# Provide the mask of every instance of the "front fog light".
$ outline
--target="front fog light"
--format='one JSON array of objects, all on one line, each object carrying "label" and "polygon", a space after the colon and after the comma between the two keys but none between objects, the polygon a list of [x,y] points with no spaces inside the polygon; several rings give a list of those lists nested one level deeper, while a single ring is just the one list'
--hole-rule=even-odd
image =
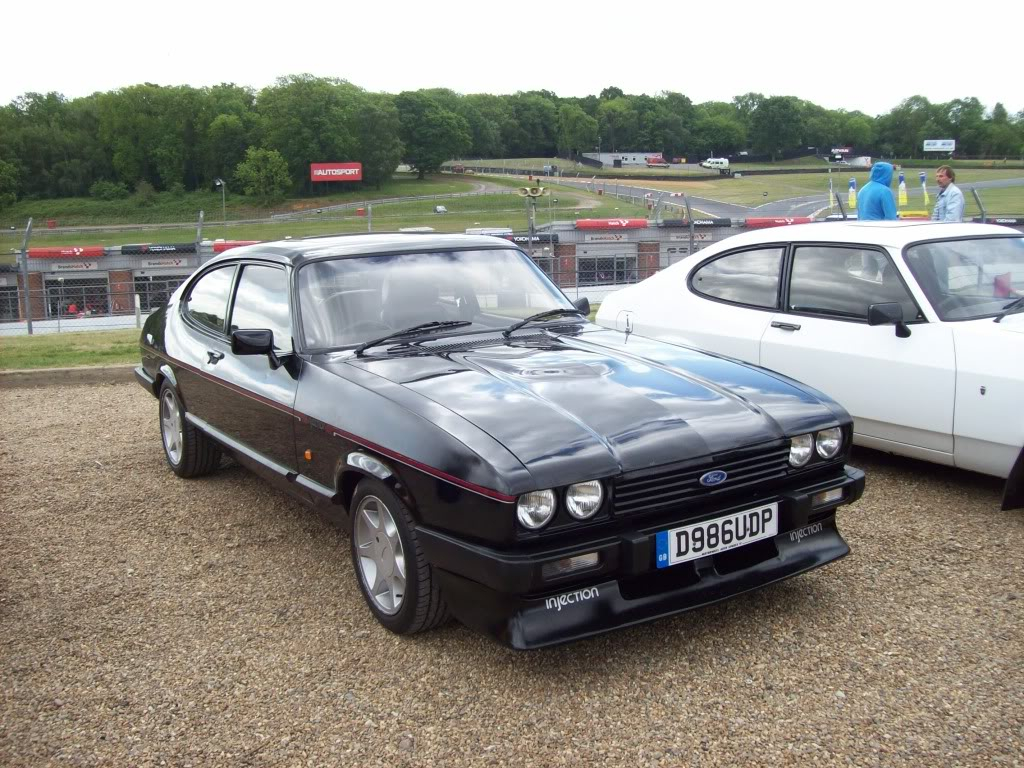
[{"label": "front fog light", "polygon": [[836,502],[841,501],[844,496],[844,490],[841,488],[836,488],[825,491],[818,492],[811,497],[811,505],[815,508]]},{"label": "front fog light", "polygon": [[603,499],[603,490],[600,482],[595,480],[570,485],[566,492],[566,506],[573,517],[581,520],[589,518],[597,512]]},{"label": "front fog light", "polygon": [[539,529],[549,522],[555,513],[555,496],[551,490],[540,490],[527,493],[520,496],[517,503],[517,516],[520,523],[525,527],[531,530]]},{"label": "front fog light", "polygon": [[818,432],[816,436],[816,448],[818,455],[825,459],[830,459],[836,456],[839,452],[842,445],[842,433],[840,428],[836,427]]},{"label": "front fog light", "polygon": [[791,440],[789,463],[795,467],[800,467],[806,464],[809,460],[811,456],[813,448],[813,437],[809,434],[795,436]]}]

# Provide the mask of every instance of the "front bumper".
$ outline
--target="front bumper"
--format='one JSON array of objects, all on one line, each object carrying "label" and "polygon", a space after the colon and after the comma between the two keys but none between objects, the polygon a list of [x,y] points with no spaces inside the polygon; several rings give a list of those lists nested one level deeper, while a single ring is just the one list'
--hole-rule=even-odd
[{"label": "front bumper", "polygon": [[[582,638],[706,605],[819,567],[849,554],[849,547],[836,529],[835,508],[856,501],[863,493],[864,473],[846,465],[841,475],[762,498],[757,503],[779,502],[779,532],[776,536],[715,555],[658,570],[655,564],[655,534],[679,525],[716,518],[751,507],[750,502],[709,510],[699,515],[642,521],[611,536],[594,537],[522,552],[506,552],[476,545],[428,528],[416,529],[425,556],[433,566],[448,605],[460,622],[485,632],[517,649],[535,648]],[[543,566],[562,559],[597,552],[600,565],[561,580],[546,576]],[[843,499],[814,509],[810,501],[814,493],[842,487]]]}]

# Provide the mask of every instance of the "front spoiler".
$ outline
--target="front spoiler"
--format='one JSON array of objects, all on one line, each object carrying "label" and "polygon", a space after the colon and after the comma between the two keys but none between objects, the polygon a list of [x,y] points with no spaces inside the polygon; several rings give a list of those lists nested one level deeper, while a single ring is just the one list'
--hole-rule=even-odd
[{"label": "front spoiler", "polygon": [[[655,568],[655,534],[679,524],[679,519],[650,520],[609,535],[578,539],[545,548],[522,551],[503,551],[477,545],[422,526],[417,529],[423,551],[434,570],[451,611],[462,623],[485,632],[516,649],[528,649],[574,640],[713,603],[813,569],[845,556],[850,550],[836,528],[835,509],[858,500],[864,491],[864,472],[847,465],[836,474],[762,499],[760,503],[779,502],[779,535],[732,551],[749,553],[740,565],[717,555],[662,569]],[[598,553],[599,567],[559,581],[545,578],[544,565],[588,553]],[[814,509],[811,502],[815,493],[841,487],[844,497],[838,502]],[[709,509],[701,516],[706,519],[738,511],[751,504],[744,502],[732,508]]]},{"label": "front spoiler", "polygon": [[[851,551],[837,529],[834,516],[821,522],[821,530],[800,540],[793,540],[794,532],[784,532],[773,539],[779,555],[738,571],[724,574],[718,573],[710,562],[695,568],[696,582],[644,596],[624,597],[619,580],[609,580],[582,586],[567,586],[565,592],[533,598],[498,593],[476,582],[443,570],[435,571],[445,598],[456,617],[464,624],[489,634],[515,649],[530,649],[576,640],[712,604],[811,570],[843,557]],[[687,570],[691,563],[673,567]]]}]

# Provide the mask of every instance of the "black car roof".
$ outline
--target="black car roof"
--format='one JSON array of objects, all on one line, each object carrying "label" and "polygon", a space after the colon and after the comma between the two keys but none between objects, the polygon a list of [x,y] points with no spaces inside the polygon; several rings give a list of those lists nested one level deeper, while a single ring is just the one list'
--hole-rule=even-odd
[{"label": "black car roof", "polygon": [[234,248],[221,254],[211,262],[237,258],[258,257],[297,267],[308,261],[326,258],[349,258],[398,252],[422,252],[476,249],[517,248],[514,244],[503,238],[482,235],[403,233],[387,233],[340,235],[293,240],[272,241]]}]

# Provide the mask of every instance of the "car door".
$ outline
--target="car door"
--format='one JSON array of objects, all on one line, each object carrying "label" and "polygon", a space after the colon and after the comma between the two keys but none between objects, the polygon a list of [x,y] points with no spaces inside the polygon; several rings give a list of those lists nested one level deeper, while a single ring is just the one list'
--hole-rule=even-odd
[{"label": "car door", "polygon": [[223,406],[218,425],[225,434],[276,465],[290,472],[296,471],[294,406],[299,374],[298,361],[292,356],[293,348],[287,271],[280,266],[263,263],[242,263],[237,277],[228,325],[228,334],[236,330],[270,329],[274,335],[275,355],[292,359],[275,369],[267,355],[237,355],[229,349],[216,368],[216,375],[223,383]]},{"label": "car door", "polygon": [[217,428],[221,428],[225,389],[217,370],[220,363],[231,350],[226,331],[228,306],[237,265],[230,263],[207,270],[191,283],[183,299],[180,316],[173,319],[181,332],[171,336],[167,352],[176,363],[174,367],[180,396],[188,412]]},{"label": "car door", "polygon": [[[793,247],[787,272],[788,284],[784,293],[786,311],[774,315],[762,338],[760,364],[820,389],[843,405],[855,419],[855,432],[862,444],[949,463],[953,448],[952,428],[955,390],[955,363],[952,333],[940,323],[927,323],[912,297],[891,255],[882,249],[826,244],[798,244]],[[911,335],[901,338],[892,324],[869,326],[866,319],[870,304],[899,302]]]},{"label": "car door", "polygon": [[[778,307],[785,246],[776,244],[727,253],[696,265],[684,286],[668,280],[651,281],[659,294],[655,296],[642,295],[643,305],[632,308],[636,319],[630,318],[636,332],[688,345],[758,364],[762,336]],[[625,319],[619,317],[616,326],[625,331]]]}]

